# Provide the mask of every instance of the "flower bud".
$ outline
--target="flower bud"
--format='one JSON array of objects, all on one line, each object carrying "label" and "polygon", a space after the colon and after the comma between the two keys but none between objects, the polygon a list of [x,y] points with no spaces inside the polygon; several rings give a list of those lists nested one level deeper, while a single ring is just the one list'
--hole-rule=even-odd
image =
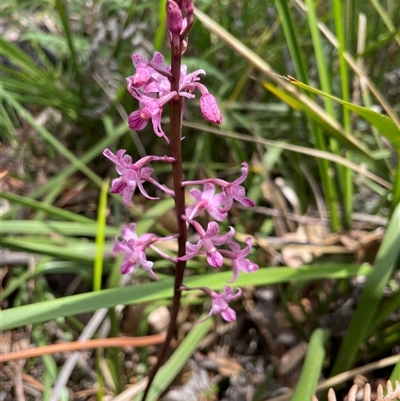
[{"label": "flower bud", "polygon": [[194,7],[193,0],[182,0],[182,9],[183,9],[185,13],[188,18],[193,15],[194,11]]},{"label": "flower bud", "polygon": [[223,120],[222,116],[215,97],[211,93],[206,93],[200,97],[200,106],[202,114],[206,121],[213,123],[222,124]]},{"label": "flower bud", "polygon": [[178,4],[173,0],[167,0],[166,10],[167,14],[167,25],[168,29],[171,33],[172,34],[176,34],[180,35],[182,28],[182,13],[180,8]]}]

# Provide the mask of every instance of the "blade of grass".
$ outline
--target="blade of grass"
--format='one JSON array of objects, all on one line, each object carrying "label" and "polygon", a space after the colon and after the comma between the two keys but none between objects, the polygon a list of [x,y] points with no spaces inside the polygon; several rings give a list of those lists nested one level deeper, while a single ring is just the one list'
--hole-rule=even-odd
[{"label": "blade of grass", "polygon": [[[304,82],[308,82],[309,79],[304,58],[302,54],[298,40],[298,32],[295,31],[295,26],[293,18],[286,1],[282,0],[276,0],[275,2],[279,15],[282,26],[289,49],[296,73]],[[320,159],[318,161],[318,165],[321,176],[325,178],[321,181],[324,186],[324,192],[329,193],[332,189],[331,185],[326,186],[325,183],[329,182],[329,162]],[[299,173],[299,177],[295,181],[299,181],[296,188],[300,195],[300,199],[302,199],[302,209],[307,208],[308,202],[304,193],[305,183],[303,175]],[[321,133],[315,121],[306,114],[310,125],[311,132],[314,138],[316,144],[324,144],[322,137],[318,137]],[[300,159],[299,155],[295,155],[296,166],[300,165]],[[305,126],[305,130],[307,130],[304,117],[302,121]],[[324,146],[319,150],[325,150]],[[296,132],[299,131],[295,129],[292,131]],[[298,145],[300,141],[296,141]]]},{"label": "blade of grass", "polygon": [[227,131],[222,130],[196,123],[184,121],[182,125],[203,131],[210,132],[216,135],[235,138],[243,141],[247,141],[284,149],[290,151],[297,152],[315,157],[318,157],[333,161],[336,163],[342,164],[347,167],[355,171],[380,185],[385,188],[392,190],[393,188],[392,184],[373,173],[346,159],[328,152],[324,152],[316,149],[312,149],[283,142],[275,141]]},{"label": "blade of grass", "polygon": [[166,29],[166,0],[163,0],[159,2],[158,16],[158,26],[155,37],[154,44],[154,49],[160,51],[161,51],[164,42]]},{"label": "blade of grass", "polygon": [[[93,293],[80,294],[48,301],[0,311],[0,316],[3,330],[43,321],[51,320],[60,316],[68,316],[92,311],[102,308],[109,308],[119,304],[133,304],[153,301],[171,297],[173,291],[172,278],[161,282],[141,284],[140,286],[130,287],[108,289]],[[359,275],[369,275],[372,269],[366,265],[336,265],[306,266],[295,269],[282,267],[263,269],[248,275],[241,275],[235,283],[236,286],[267,285],[297,280],[314,280],[347,278]],[[223,272],[210,275],[210,274],[189,277],[185,278],[185,285],[192,287],[206,286],[213,290],[220,290],[227,281],[231,279],[232,272]]]},{"label": "blade of grass", "polygon": [[[341,92],[343,100],[349,102],[349,78],[348,69],[344,55],[345,49],[345,38],[343,26],[343,16],[341,4],[341,0],[334,0],[333,3],[335,28],[339,46],[338,50],[339,60],[339,67],[341,88]],[[350,223],[353,210],[353,192],[352,175],[350,169],[343,169],[342,174],[342,184],[344,187],[345,196],[343,200],[344,218],[345,228],[349,229],[348,223]],[[350,133],[351,131],[351,121],[349,109],[342,107],[343,120],[343,125],[345,132]],[[348,152],[346,155],[349,158]]]},{"label": "blade of grass", "polygon": [[394,188],[392,194],[392,199],[390,211],[390,215],[392,216],[396,207],[396,206],[400,204],[400,162],[398,159],[394,179]]},{"label": "blade of grass", "polygon": [[[38,235],[59,234],[67,236],[84,236],[95,237],[97,232],[97,227],[94,221],[77,223],[78,222],[53,221],[49,220],[45,221],[29,220],[3,220],[1,223],[1,233],[3,236],[8,235],[15,235],[19,234],[30,235]],[[105,235],[108,237],[114,237],[120,233],[119,227],[105,226]]]},{"label": "blade of grass", "polygon": [[[63,239],[59,239],[57,244],[51,244],[48,239],[42,239],[42,242],[38,242],[38,238],[21,239],[2,237],[1,240],[3,247],[13,250],[29,252],[29,253],[53,256],[65,260],[70,260],[85,263],[94,264],[95,246],[93,243],[84,243],[81,241],[72,243],[68,243]],[[109,251],[111,248],[111,242],[108,246]]]},{"label": "blade of grass", "polygon": [[370,109],[350,103],[346,101],[333,96],[303,83],[292,77],[289,76],[284,78],[296,86],[311,92],[333,100],[343,105],[350,110],[356,113],[377,129],[381,134],[387,137],[399,154],[400,152],[400,128],[389,118]]},{"label": "blade of grass", "polygon": [[56,9],[60,17],[67,41],[71,56],[72,65],[74,70],[75,76],[77,80],[79,87],[79,91],[81,95],[81,98],[83,98],[82,76],[81,75],[79,65],[75,48],[72,35],[70,30],[67,13],[66,11],[66,7],[61,0],[55,0]]},{"label": "blade of grass", "polygon": [[304,364],[302,368],[300,377],[290,401],[298,401],[311,400],[312,396],[315,394],[323,363],[325,356],[325,347],[324,345],[328,338],[329,332],[323,329],[316,329],[313,333],[310,340]]},{"label": "blade of grass", "polygon": [[352,147],[352,149],[359,153],[368,159],[373,160],[371,157],[371,152],[366,146],[353,136],[347,136],[339,122],[334,119],[326,113],[327,112],[307,96],[295,90],[289,85],[281,80],[279,75],[262,59],[248,48],[240,41],[228,32],[206,15],[197,9],[195,9],[195,13],[198,19],[202,22],[204,26],[219,37],[237,52],[257,69],[278,85],[284,88],[284,90],[311,112],[313,116],[318,116],[318,123],[323,122],[326,126],[330,127],[331,132],[335,132],[337,136],[346,144]]},{"label": "blade of grass", "polygon": [[[390,381],[394,384],[396,380],[399,381],[400,381],[400,358],[399,360],[394,367],[390,377]],[[395,387],[393,384],[393,388]]]},{"label": "blade of grass", "polygon": [[400,205],[397,205],[391,218],[384,238],[375,260],[372,272],[368,277],[353,317],[348,328],[347,333],[341,345],[331,374],[335,375],[350,368],[353,363],[357,351],[362,341],[364,341],[371,323],[383,295],[383,290],[391,276],[395,267],[400,254],[400,233],[399,229],[400,213]]},{"label": "blade of grass", "polygon": [[[374,95],[388,115],[394,121],[397,126],[400,126],[400,121],[396,114],[391,106],[376,86],[364,71],[359,68],[355,59],[351,55],[347,50],[344,55],[347,62],[352,69],[367,86]],[[337,39],[324,23],[318,22],[318,27],[331,44],[337,49],[339,48],[339,43]],[[305,12],[306,8],[305,4],[300,0],[294,0],[297,5]],[[353,15],[349,21],[352,21]],[[349,0],[346,4],[351,2]]]},{"label": "blade of grass", "polygon": [[[200,324],[195,324],[192,329],[176,350],[160,370],[154,380],[148,396],[149,401],[155,401],[160,399],[160,397],[176,377],[183,368],[198,346],[198,345],[209,332],[213,324],[213,319],[209,319]],[[140,396],[134,399],[136,400],[140,400]],[[200,319],[205,318],[204,314]]]},{"label": "blade of grass", "polygon": [[[332,93],[331,83],[332,79],[330,76],[326,61],[327,57],[324,51],[322,40],[317,24],[317,17],[313,0],[305,0],[307,8],[307,19],[310,29],[316,61],[320,84],[323,92],[330,94]],[[342,221],[345,228],[350,228],[351,223],[352,201],[352,186],[350,180],[350,186],[347,186],[348,180],[348,174],[347,169],[341,166],[337,166],[339,190],[342,196],[339,196],[340,202],[342,206]],[[328,115],[335,119],[335,114],[332,101],[328,97],[324,97],[324,103],[325,109]],[[339,143],[331,137],[330,142],[330,146],[334,154],[339,155],[340,151]],[[339,225],[337,213],[334,214],[336,220],[332,220],[332,227],[336,232],[339,228]],[[334,203],[337,199],[336,195],[332,200],[333,204],[327,203],[332,214],[332,210],[337,206]],[[330,175],[321,177],[324,180],[332,181]],[[350,210],[344,205],[350,206]],[[324,183],[326,188],[327,183]],[[329,194],[327,194],[329,199]]]},{"label": "blade of grass", "polygon": [[103,266],[104,250],[106,221],[107,211],[107,201],[109,186],[109,181],[107,178],[104,182],[101,188],[99,204],[98,211],[97,226],[96,239],[96,255],[94,261],[93,284],[93,291],[101,291],[101,286],[103,270]]},{"label": "blade of grass", "polygon": [[400,35],[399,31],[392,22],[390,17],[385,10],[378,0],[370,0],[370,1],[386,26],[388,30],[391,34],[394,34],[394,38],[399,46],[400,46]]},{"label": "blade of grass", "polygon": [[7,192],[3,191],[5,192],[0,192],[0,197],[8,200],[28,207],[37,210],[43,211],[54,216],[67,220],[71,220],[75,222],[80,223],[92,225],[95,222],[92,219],[57,207],[26,197]]}]

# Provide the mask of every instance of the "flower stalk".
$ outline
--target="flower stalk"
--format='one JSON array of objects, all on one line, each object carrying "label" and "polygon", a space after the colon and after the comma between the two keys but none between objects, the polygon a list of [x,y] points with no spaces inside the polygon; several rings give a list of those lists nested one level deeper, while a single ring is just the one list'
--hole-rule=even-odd
[{"label": "flower stalk", "polygon": [[[228,283],[235,282],[240,272],[249,273],[257,270],[259,266],[246,257],[251,253],[251,240],[247,237],[244,248],[234,241],[235,228],[230,227],[228,233],[220,233],[219,223],[227,219],[234,200],[247,207],[254,207],[254,202],[246,196],[245,187],[241,185],[249,174],[249,165],[244,162],[241,168],[241,175],[231,182],[217,178],[189,181],[183,181],[182,154],[182,121],[184,112],[185,100],[194,98],[196,90],[200,92],[200,110],[205,120],[212,123],[221,124],[223,119],[216,99],[200,81],[199,75],[204,75],[205,71],[200,69],[190,73],[182,62],[182,55],[186,50],[188,41],[186,37],[193,23],[193,0],[167,0],[167,25],[170,37],[171,51],[171,66],[165,66],[163,54],[155,52],[150,62],[141,54],[133,54],[132,59],[136,73],[127,79],[127,90],[139,103],[139,109],[131,113],[128,118],[129,127],[139,131],[144,129],[151,120],[155,134],[170,144],[170,156],[146,156],[133,163],[131,157],[122,149],[113,154],[108,148],[103,152],[104,156],[114,163],[119,177],[112,181],[111,193],[121,194],[126,206],[131,207],[133,193],[138,189],[143,196],[150,200],[159,199],[150,195],[143,185],[150,185],[160,190],[166,195],[174,198],[178,232],[165,237],[160,237],[153,233],[147,233],[137,236],[135,223],[122,227],[120,236],[116,237],[113,249],[114,253],[123,253],[124,257],[121,267],[122,274],[129,274],[141,267],[154,279],[158,279],[153,269],[154,263],[147,259],[146,250],[150,248],[163,258],[175,265],[174,291],[169,326],[165,341],[160,349],[157,362],[149,373],[148,383],[141,401],[145,401],[156,374],[163,363],[171,341],[175,333],[182,291],[196,290],[185,286],[183,280],[187,261],[198,256],[205,255],[208,264],[215,269],[221,269],[226,259],[230,259],[233,267],[233,277]],[[236,313],[228,304],[241,296],[241,289],[235,291],[227,284],[221,294],[204,287],[197,288],[211,299],[211,308],[207,317],[219,314],[225,320],[230,322],[236,319]],[[147,164],[160,162],[172,164],[173,188],[169,188],[152,177],[153,169]],[[157,242],[176,239],[178,243],[178,253],[173,257],[157,247]],[[168,137],[161,126],[161,116],[167,103],[170,109],[170,133]],[[189,228],[194,230],[199,238],[196,244],[187,241],[187,232]],[[206,229],[195,218],[207,213],[210,218]],[[194,200],[194,204],[186,207],[185,192],[187,187],[192,187],[189,192]],[[197,188],[202,185],[203,191]]]}]

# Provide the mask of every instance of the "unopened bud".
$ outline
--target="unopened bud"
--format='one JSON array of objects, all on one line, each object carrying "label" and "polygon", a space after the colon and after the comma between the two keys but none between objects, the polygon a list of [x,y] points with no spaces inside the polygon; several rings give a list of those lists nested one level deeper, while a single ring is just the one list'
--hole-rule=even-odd
[{"label": "unopened bud", "polygon": [[194,10],[194,7],[193,0],[182,0],[182,8],[184,11],[187,17],[193,14]]},{"label": "unopened bud", "polygon": [[215,97],[211,93],[206,93],[200,97],[200,106],[202,114],[206,121],[213,123],[222,124],[223,120],[222,115],[219,108]]},{"label": "unopened bud", "polygon": [[171,33],[172,34],[180,34],[180,33],[182,29],[182,13],[180,8],[178,4],[173,0],[167,0],[166,8],[167,16],[167,25],[168,29]]}]

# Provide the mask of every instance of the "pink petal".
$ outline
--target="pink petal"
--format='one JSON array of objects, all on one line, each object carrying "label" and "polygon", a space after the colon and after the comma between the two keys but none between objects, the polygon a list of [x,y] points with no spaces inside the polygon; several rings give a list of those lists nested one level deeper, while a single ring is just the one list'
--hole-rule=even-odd
[{"label": "pink petal", "polygon": [[228,307],[227,309],[221,312],[221,315],[225,321],[230,322],[232,322],[236,320],[236,313],[233,309]]},{"label": "pink petal", "polygon": [[136,130],[141,130],[145,128],[147,124],[149,119],[144,118],[144,117],[143,113],[139,110],[137,110],[130,114],[128,118],[128,122],[129,128]]},{"label": "pink petal", "polygon": [[215,251],[207,253],[207,261],[212,267],[219,268],[223,265],[223,258],[221,254],[217,251],[215,249]]}]

